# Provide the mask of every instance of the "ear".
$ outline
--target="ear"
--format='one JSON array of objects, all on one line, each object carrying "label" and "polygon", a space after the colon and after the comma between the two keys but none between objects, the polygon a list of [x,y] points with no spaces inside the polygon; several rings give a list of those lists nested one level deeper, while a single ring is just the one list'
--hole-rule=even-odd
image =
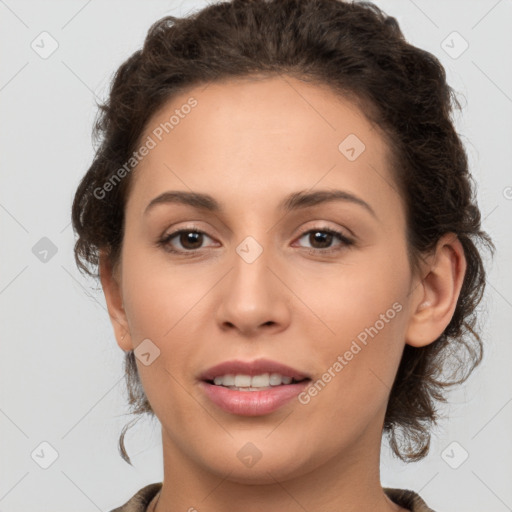
[{"label": "ear", "polygon": [[435,341],[443,332],[453,317],[466,271],[466,260],[463,247],[460,241],[454,233],[446,233],[438,242],[434,253],[427,260],[422,270],[423,277],[412,293],[411,308],[411,315],[405,338],[406,343],[415,347],[422,347]]},{"label": "ear", "polygon": [[107,255],[104,251],[100,251],[99,262],[100,279],[105,297],[108,311],[114,331],[117,343],[122,350],[128,351],[133,349],[129,326],[123,304],[122,289],[120,283],[120,277],[117,271],[120,268],[113,269]]}]

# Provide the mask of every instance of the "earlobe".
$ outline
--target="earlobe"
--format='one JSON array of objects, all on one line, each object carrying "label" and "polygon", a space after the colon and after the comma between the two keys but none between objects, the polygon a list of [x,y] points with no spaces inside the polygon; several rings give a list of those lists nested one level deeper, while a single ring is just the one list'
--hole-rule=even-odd
[{"label": "earlobe", "polygon": [[100,251],[99,263],[100,279],[105,297],[107,307],[109,315],[114,331],[117,343],[122,350],[126,351],[132,350],[132,345],[129,326],[125,312],[120,282],[119,278],[113,270],[107,255],[104,251]]},{"label": "earlobe", "polygon": [[466,261],[461,241],[452,233],[446,233],[437,243],[435,252],[428,261],[424,275],[411,298],[410,303],[411,315],[405,338],[406,343],[412,346],[419,347],[425,346],[435,341],[441,335],[452,319],[455,310],[462,286],[466,269]]}]

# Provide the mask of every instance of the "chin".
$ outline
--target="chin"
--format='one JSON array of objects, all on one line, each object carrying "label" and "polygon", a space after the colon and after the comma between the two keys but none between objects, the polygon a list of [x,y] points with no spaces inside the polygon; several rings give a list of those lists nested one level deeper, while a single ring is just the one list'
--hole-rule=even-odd
[{"label": "chin", "polygon": [[279,449],[269,447],[258,450],[251,442],[246,442],[241,447],[218,456],[211,454],[205,458],[203,454],[203,465],[206,470],[230,481],[242,484],[262,485],[267,484],[275,484],[276,480],[281,482],[308,474],[313,469],[305,454],[299,458],[296,450],[288,449],[284,446]]}]

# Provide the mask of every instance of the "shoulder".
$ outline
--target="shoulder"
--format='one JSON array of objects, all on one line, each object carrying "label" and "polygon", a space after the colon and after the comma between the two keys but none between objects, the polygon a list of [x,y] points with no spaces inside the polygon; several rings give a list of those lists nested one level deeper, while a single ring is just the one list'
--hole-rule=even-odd
[{"label": "shoulder", "polygon": [[121,506],[110,511],[111,512],[146,512],[147,507],[150,502],[160,489],[162,486],[162,482],[158,483],[153,483],[146,486],[141,489],[129,499],[126,503]]},{"label": "shoulder", "polygon": [[386,494],[392,501],[405,508],[413,512],[436,512],[429,508],[423,500],[416,492],[409,490],[389,488],[382,488]]}]

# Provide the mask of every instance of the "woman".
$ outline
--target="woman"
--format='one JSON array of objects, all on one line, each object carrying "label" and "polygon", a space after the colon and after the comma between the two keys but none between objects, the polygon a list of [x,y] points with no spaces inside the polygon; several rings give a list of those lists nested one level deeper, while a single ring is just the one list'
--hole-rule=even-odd
[{"label": "woman", "polygon": [[[382,488],[379,473],[381,437],[387,432],[393,452],[404,461],[418,461],[428,453],[431,429],[446,387],[464,381],[481,359],[481,341],[475,329],[475,310],[484,290],[485,272],[476,242],[494,246],[481,227],[464,148],[451,122],[452,101],[458,105],[437,58],[405,42],[397,23],[372,4],[322,0],[235,0],[211,5],[183,20],[168,16],[151,26],[142,50],[134,53],[117,72],[96,128],[103,141],[75,196],[72,221],[78,236],[74,252],[80,269],[100,278],[118,345],[125,351],[127,384],[133,413],[156,415],[162,426],[164,480],[142,488],[115,512],[307,510],[431,511],[415,491]],[[464,364],[451,376],[444,367],[453,353]],[[123,443],[126,426],[119,443],[124,458],[129,462]]]}]

